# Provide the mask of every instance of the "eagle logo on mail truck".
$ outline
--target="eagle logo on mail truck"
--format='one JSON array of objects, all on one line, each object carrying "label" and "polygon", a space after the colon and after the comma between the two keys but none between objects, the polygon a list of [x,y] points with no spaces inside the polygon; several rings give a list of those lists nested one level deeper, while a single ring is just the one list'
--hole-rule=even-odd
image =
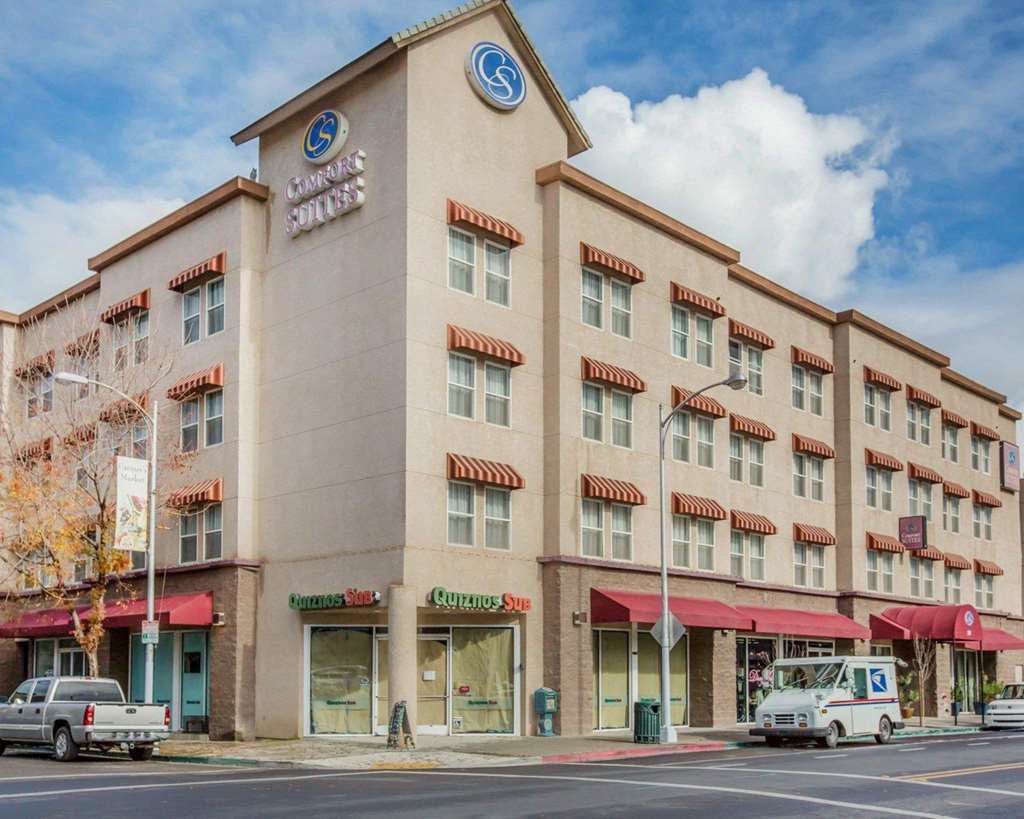
[{"label": "eagle logo on mail truck", "polygon": [[516,61],[508,51],[493,42],[483,41],[474,46],[467,57],[465,69],[471,85],[478,95],[488,104],[499,109],[509,111],[514,109],[522,103],[526,95],[525,76]]},{"label": "eagle logo on mail truck", "polygon": [[327,163],[339,153],[347,140],[349,125],[347,118],[337,110],[326,110],[319,113],[309,124],[304,135],[302,145],[302,153],[305,159],[312,163],[319,165]]},{"label": "eagle logo on mail truck", "polygon": [[887,693],[888,689],[885,670],[880,668],[870,668],[870,675],[872,693]]}]

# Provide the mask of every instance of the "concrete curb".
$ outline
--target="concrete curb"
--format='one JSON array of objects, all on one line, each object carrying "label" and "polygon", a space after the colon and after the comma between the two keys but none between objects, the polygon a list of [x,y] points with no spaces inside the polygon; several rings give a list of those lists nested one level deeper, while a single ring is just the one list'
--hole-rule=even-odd
[{"label": "concrete curb", "polygon": [[746,743],[718,741],[718,742],[684,743],[669,745],[654,744],[637,747],[588,752],[545,755],[541,757],[541,763],[546,764],[553,764],[573,762],[598,761],[635,757],[643,757],[672,754],[704,752],[715,752],[738,747]]}]

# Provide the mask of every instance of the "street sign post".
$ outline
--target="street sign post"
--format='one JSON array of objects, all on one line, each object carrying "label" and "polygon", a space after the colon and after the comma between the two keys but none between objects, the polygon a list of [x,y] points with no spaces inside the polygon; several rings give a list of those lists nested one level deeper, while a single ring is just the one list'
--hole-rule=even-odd
[{"label": "street sign post", "polygon": [[[686,633],[686,629],[673,613],[669,612],[669,640],[668,647],[671,649]],[[663,637],[664,633],[663,618],[659,618],[657,622],[651,628],[650,632],[659,645],[663,645]]]},{"label": "street sign post", "polygon": [[141,637],[141,641],[144,646],[150,644],[157,645],[159,642],[159,620],[145,620],[142,622]]}]

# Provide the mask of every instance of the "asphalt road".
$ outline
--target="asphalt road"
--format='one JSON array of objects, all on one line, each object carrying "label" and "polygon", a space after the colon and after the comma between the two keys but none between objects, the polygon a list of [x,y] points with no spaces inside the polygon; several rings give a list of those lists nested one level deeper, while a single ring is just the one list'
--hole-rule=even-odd
[{"label": "asphalt road", "polygon": [[844,817],[899,816],[936,817],[1024,817],[1024,733],[1001,733],[896,741],[888,746],[849,742],[832,751],[808,747],[772,749],[758,747],[723,753],[662,756],[631,761],[448,770],[344,771],[301,769],[234,768],[170,763],[135,763],[111,759],[86,759],[63,765],[37,753],[8,751],[0,760],[0,817],[144,817],[150,819],[165,817],[341,816],[432,817],[593,816]]}]

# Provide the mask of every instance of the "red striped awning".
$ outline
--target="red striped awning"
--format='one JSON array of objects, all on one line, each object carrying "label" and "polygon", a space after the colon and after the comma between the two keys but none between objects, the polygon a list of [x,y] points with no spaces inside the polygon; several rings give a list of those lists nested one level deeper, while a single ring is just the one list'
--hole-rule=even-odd
[{"label": "red striped awning", "polygon": [[[104,406],[99,415],[99,420],[106,423],[121,424],[134,420],[139,414],[138,408],[126,399],[120,399]],[[144,410],[148,411],[148,392],[134,396],[134,399]]]},{"label": "red striped awning", "polygon": [[602,362],[583,356],[581,360],[581,378],[585,381],[599,381],[614,385],[623,387],[633,392],[644,392],[647,388],[646,382],[635,373],[627,369]]},{"label": "red striped awning", "polygon": [[944,560],[945,556],[943,552],[932,546],[927,546],[919,549],[907,550],[911,556],[926,560],[937,561]]},{"label": "red striped awning", "polygon": [[934,484],[942,483],[943,479],[941,475],[934,470],[929,468],[912,462],[908,462],[908,478],[915,480],[922,480]]},{"label": "red striped awning", "polygon": [[449,350],[467,350],[506,362],[512,366],[517,366],[525,363],[525,355],[511,343],[501,339],[449,324],[447,328],[447,345]]},{"label": "red striped awning", "polygon": [[899,460],[891,456],[869,448],[865,448],[866,464],[869,466],[874,466],[893,471],[903,471],[903,464]]},{"label": "red striped awning", "polygon": [[150,309],[150,290],[146,289],[109,307],[100,314],[100,321],[106,323],[115,323],[130,313]]},{"label": "red striped awning", "polygon": [[730,416],[730,428],[734,432],[762,439],[768,441],[773,441],[777,438],[774,431],[764,423],[733,413]]},{"label": "red striped awning", "polygon": [[793,538],[795,542],[807,543],[832,546],[836,544],[836,537],[825,528],[797,522],[793,523]]},{"label": "red striped awning", "polygon": [[727,516],[725,509],[718,503],[712,499],[682,493],[672,492],[672,504],[673,514],[680,515],[706,518],[714,520],[724,520]]},{"label": "red striped awning", "polygon": [[963,556],[955,553],[945,552],[944,555],[944,562],[946,566],[952,569],[969,570],[972,568],[971,562]]},{"label": "red striped awning", "polygon": [[734,319],[729,319],[729,337],[739,338],[767,349],[774,349],[775,343],[773,339],[765,333],[750,326]]},{"label": "red striped awning", "polygon": [[827,374],[833,373],[834,369],[833,364],[823,357],[792,345],[792,363],[813,368]]},{"label": "red striped awning", "polygon": [[47,460],[51,457],[52,451],[52,436],[26,444],[17,450],[17,458],[22,461],[30,461]]},{"label": "red striped awning", "polygon": [[20,379],[25,378],[39,372],[52,372],[55,364],[55,351],[51,350],[34,357],[15,369],[15,376]]},{"label": "red striped awning", "polygon": [[585,473],[581,477],[581,497],[603,499],[633,505],[645,505],[647,500],[643,492],[633,483]]},{"label": "red striped awning", "polygon": [[900,553],[904,551],[904,546],[897,538],[872,532],[866,532],[866,548],[870,550]]},{"label": "red striped awning", "polygon": [[922,389],[912,386],[908,384],[906,388],[906,400],[913,401],[934,408],[939,408],[942,402],[934,395]]},{"label": "red striped awning", "polygon": [[622,276],[634,283],[642,283],[646,279],[644,272],[630,262],[586,243],[580,242],[580,259],[582,265],[590,267],[598,267],[609,273]]},{"label": "red striped awning", "polygon": [[184,487],[170,494],[167,501],[167,505],[173,508],[183,508],[204,503],[216,503],[223,500],[223,487],[221,478],[215,478],[192,484]]},{"label": "red striped awning", "polygon": [[69,446],[88,445],[95,441],[97,432],[97,424],[95,422],[78,425],[64,438],[65,445]]},{"label": "red striped awning", "polygon": [[91,356],[97,353],[99,349],[100,335],[100,330],[97,328],[92,331],[84,334],[73,341],[66,344],[64,349],[67,354],[74,357]]},{"label": "red striped awning", "polygon": [[1002,568],[996,563],[979,559],[975,559],[975,572],[979,574],[998,576],[1004,574]]},{"label": "red striped awning", "polygon": [[986,438],[993,441],[997,441],[1000,440],[1000,436],[994,429],[979,423],[972,421],[971,424],[971,434],[978,437]]},{"label": "red striped awning", "polygon": [[461,203],[447,199],[447,224],[461,224],[476,228],[497,237],[505,239],[514,247],[525,243],[525,237],[521,232],[509,223],[484,213]]},{"label": "red striped awning", "polygon": [[224,365],[219,363],[213,366],[180,379],[167,390],[167,398],[179,401],[209,389],[223,387],[224,383]]},{"label": "red striped awning", "polygon": [[898,391],[902,389],[902,383],[891,376],[881,371],[865,366],[864,369],[864,380],[865,382],[881,386],[894,391]]},{"label": "red striped awning", "polygon": [[[708,415],[717,418],[724,418],[729,414],[724,406],[714,399],[706,395],[699,395],[687,404],[686,409]],[[675,407],[690,396],[691,392],[680,387],[672,386],[672,406]]]},{"label": "red striped awning", "polygon": [[965,417],[947,409],[942,409],[942,422],[958,428],[965,428],[969,426],[969,422]]},{"label": "red striped awning", "polygon": [[505,487],[512,489],[521,489],[525,487],[525,479],[515,468],[508,464],[461,455],[449,452],[447,456],[447,477],[451,480],[463,480]]},{"label": "red striped awning", "polygon": [[818,456],[827,459],[831,459],[836,457],[835,450],[829,445],[821,441],[805,436],[793,433],[792,438],[792,447],[794,452],[800,452]]},{"label": "red striped awning", "polygon": [[1002,506],[1001,500],[995,496],[980,490],[975,489],[973,492],[973,504],[978,505],[998,508]]},{"label": "red striped awning", "polygon": [[680,303],[708,313],[717,318],[726,315],[726,310],[719,301],[671,281],[670,290],[670,298],[673,303]]},{"label": "red striped awning", "polygon": [[963,486],[948,480],[943,480],[943,488],[944,494],[962,498],[966,498],[970,497],[970,492]]},{"label": "red striped awning", "polygon": [[740,511],[735,509],[731,511],[731,528],[738,529],[768,535],[773,535],[777,533],[777,528],[771,520],[764,516],[758,514]]},{"label": "red striped awning", "polygon": [[218,275],[224,273],[226,269],[226,252],[222,251],[214,256],[199,263],[179,273],[168,281],[168,289],[181,292],[191,283],[210,274]]}]

